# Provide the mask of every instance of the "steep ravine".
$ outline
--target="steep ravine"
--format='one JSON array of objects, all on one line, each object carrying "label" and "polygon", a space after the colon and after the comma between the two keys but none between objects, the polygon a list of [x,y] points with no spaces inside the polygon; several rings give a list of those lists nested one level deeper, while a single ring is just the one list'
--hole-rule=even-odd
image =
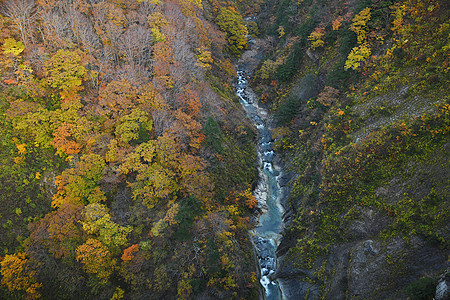
[{"label": "steep ravine", "polygon": [[[347,227],[342,228],[346,238],[330,244],[327,252],[319,253],[311,268],[301,267],[301,258],[288,255],[289,249],[295,247],[298,237],[289,230],[283,231],[288,226],[295,211],[286,204],[290,186],[298,174],[284,171],[280,158],[273,151],[271,143],[270,129],[273,122],[268,113],[259,102],[257,97],[247,85],[247,81],[252,75],[260,55],[255,44],[252,49],[244,53],[238,64],[238,71],[239,80],[236,91],[247,114],[258,129],[260,137],[258,145],[260,164],[260,179],[254,193],[258,200],[258,205],[264,213],[260,216],[259,225],[254,231],[254,242],[257,249],[261,272],[261,284],[266,288],[266,299],[314,299],[322,297],[326,299],[344,299],[349,296],[358,299],[406,299],[408,289],[418,286],[422,279],[437,278],[436,299],[448,299],[448,249],[429,242],[421,235],[411,235],[408,239],[399,235],[381,239],[380,234],[388,230],[389,219],[385,212],[371,207],[360,207],[359,217],[348,221]],[[448,169],[441,166],[449,166],[445,161],[450,148],[448,143],[430,153],[430,158],[423,160],[410,160],[399,172],[403,177],[395,177],[387,183],[377,188],[375,192],[376,197],[382,198],[391,203],[395,203],[400,195],[408,193],[417,197],[435,187],[439,189],[447,184]],[[299,94],[305,94],[310,86],[302,86],[300,81]],[[300,207],[302,197],[289,200],[295,203],[294,207]],[[411,173],[413,167],[416,171]]]},{"label": "steep ravine", "polygon": [[236,94],[239,96],[241,104],[247,115],[258,129],[259,139],[257,147],[258,151],[259,169],[258,183],[254,193],[258,202],[258,206],[262,212],[259,218],[257,227],[251,232],[256,250],[261,272],[260,277],[260,282],[264,289],[266,299],[282,299],[282,294],[278,282],[273,278],[277,265],[276,251],[281,237],[283,209],[280,204],[280,187],[279,180],[281,176],[280,168],[274,164],[274,160],[275,154],[272,145],[273,142],[270,130],[270,122],[267,111],[260,106],[256,96],[248,85],[248,79],[251,73],[251,60],[256,58],[258,52],[252,49],[243,55],[238,66],[238,80],[236,90]]}]

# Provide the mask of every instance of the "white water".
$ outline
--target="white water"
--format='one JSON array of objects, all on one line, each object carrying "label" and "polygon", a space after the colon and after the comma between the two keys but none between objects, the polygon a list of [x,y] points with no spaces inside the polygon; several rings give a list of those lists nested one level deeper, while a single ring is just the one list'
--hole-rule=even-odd
[{"label": "white water", "polygon": [[257,227],[253,232],[253,240],[257,250],[258,260],[260,265],[261,273],[260,283],[264,287],[266,299],[275,300],[281,299],[281,293],[278,283],[269,277],[276,271],[276,251],[282,227],[282,209],[279,201],[280,187],[278,181],[279,173],[274,167],[272,161],[275,153],[272,148],[272,137],[266,123],[267,111],[258,105],[258,100],[255,95],[248,86],[246,75],[243,71],[238,71],[238,81],[236,92],[247,115],[253,122],[259,132],[258,155],[260,159],[259,176],[257,187],[254,192],[258,205],[263,211],[259,218],[259,223]]}]

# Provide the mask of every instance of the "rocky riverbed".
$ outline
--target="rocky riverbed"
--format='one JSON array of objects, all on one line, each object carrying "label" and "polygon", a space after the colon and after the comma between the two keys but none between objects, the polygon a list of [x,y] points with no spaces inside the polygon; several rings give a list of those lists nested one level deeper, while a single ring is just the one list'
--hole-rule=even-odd
[{"label": "rocky riverbed", "polygon": [[267,110],[259,105],[258,99],[253,91],[248,85],[248,79],[251,74],[252,68],[256,65],[258,57],[257,45],[253,43],[253,48],[244,53],[238,65],[238,80],[236,88],[236,92],[247,115],[252,121],[258,130],[259,135],[259,139],[257,147],[258,151],[259,177],[257,186],[253,192],[258,202],[258,206],[262,214],[260,215],[257,227],[251,232],[256,250],[261,272],[260,277],[260,282],[264,289],[266,299],[281,299],[281,293],[278,282],[272,277],[276,271],[277,265],[276,250],[281,237],[283,208],[280,204],[280,196],[281,194],[279,180],[281,176],[280,168],[274,164],[275,153],[272,146],[273,141],[270,129],[270,121]]}]

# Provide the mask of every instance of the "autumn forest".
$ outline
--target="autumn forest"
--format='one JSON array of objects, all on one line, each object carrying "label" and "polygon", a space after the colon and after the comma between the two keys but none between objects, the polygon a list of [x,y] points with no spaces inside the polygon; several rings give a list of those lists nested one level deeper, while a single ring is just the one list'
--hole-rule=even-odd
[{"label": "autumn forest", "polygon": [[[270,280],[278,280],[285,299],[407,299],[431,299],[448,262],[448,209],[450,105],[448,95],[450,63],[448,4],[443,0],[253,0],[0,0],[0,299],[260,299],[264,296],[252,235],[263,207],[253,192],[258,182],[258,130],[246,116],[235,92],[238,63],[254,52],[249,82],[263,107],[268,110],[278,165],[285,175],[285,194],[279,200],[284,209],[284,227],[277,251],[279,268]],[[392,271],[374,269],[366,282],[357,274],[372,263]],[[408,269],[409,262],[423,256],[431,257]],[[366,254],[367,240],[371,240],[375,255]],[[381,279],[393,278],[393,286],[384,286]],[[360,252],[368,257],[362,266]]]}]

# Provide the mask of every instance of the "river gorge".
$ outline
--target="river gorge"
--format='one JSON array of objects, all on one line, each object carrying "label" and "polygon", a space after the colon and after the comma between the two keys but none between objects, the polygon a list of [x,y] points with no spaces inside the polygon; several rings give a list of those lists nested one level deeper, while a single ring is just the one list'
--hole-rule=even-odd
[{"label": "river gorge", "polygon": [[276,250],[281,236],[282,224],[282,208],[279,202],[280,192],[280,187],[278,179],[281,175],[281,171],[273,163],[274,155],[272,135],[270,131],[267,111],[259,105],[257,97],[248,85],[248,74],[241,68],[238,72],[238,80],[236,92],[246,113],[258,130],[259,138],[257,147],[259,164],[258,172],[259,174],[258,183],[254,193],[262,213],[259,217],[259,221],[257,226],[251,233],[256,250],[261,272],[260,282],[264,289],[266,299],[281,299],[281,292],[277,281],[272,279],[272,274],[275,274],[277,261],[276,256]]}]

